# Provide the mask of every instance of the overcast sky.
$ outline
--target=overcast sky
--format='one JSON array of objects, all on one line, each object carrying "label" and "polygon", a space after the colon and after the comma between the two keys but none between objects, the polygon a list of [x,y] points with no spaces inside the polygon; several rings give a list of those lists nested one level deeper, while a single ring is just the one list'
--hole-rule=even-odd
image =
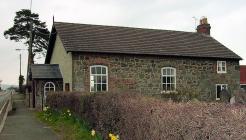
[{"label": "overcast sky", "polygon": [[[208,20],[211,25],[211,35],[220,42],[242,57],[244,59],[246,59],[246,1],[244,0],[196,0],[115,0],[33,0],[32,11],[39,14],[42,21],[45,21],[50,29],[52,25],[52,16],[54,15],[56,21],[83,23],[109,25],[137,27],[188,31],[195,32],[195,21],[192,17],[200,18],[200,17],[204,16],[208,17]],[[21,9],[26,9],[30,7],[30,0],[0,0],[0,78],[4,84],[18,84],[19,66],[19,52],[14,51],[17,48],[26,48],[20,43],[18,43],[5,39],[3,35],[4,30],[5,30],[12,26],[15,12]],[[22,74],[26,75],[27,59],[27,51],[22,51],[23,60],[22,61],[23,65]],[[246,64],[246,60],[239,62],[242,64]],[[44,62],[42,58],[39,62],[40,63]]]}]

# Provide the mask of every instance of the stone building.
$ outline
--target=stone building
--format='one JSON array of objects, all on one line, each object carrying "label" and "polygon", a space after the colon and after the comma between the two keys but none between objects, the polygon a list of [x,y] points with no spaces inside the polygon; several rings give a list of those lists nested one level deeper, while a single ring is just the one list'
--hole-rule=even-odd
[{"label": "stone building", "polygon": [[199,93],[199,99],[204,100],[219,100],[221,90],[226,89],[231,92],[240,88],[240,71],[239,62],[242,58],[210,36],[210,24],[208,24],[207,19],[203,18],[197,28],[197,32],[189,32],[165,30],[136,28],[128,27],[109,26],[54,22],[51,34],[45,64],[58,64],[63,80],[63,90],[70,91],[99,92],[108,92],[133,90],[145,94],[167,94],[187,91]]},{"label": "stone building", "polygon": [[41,108],[43,108],[43,104],[45,104],[46,99],[48,92],[61,91],[63,90],[63,79],[58,64],[32,64],[31,67],[31,74],[32,92],[34,94],[30,94],[29,97],[29,106]]}]

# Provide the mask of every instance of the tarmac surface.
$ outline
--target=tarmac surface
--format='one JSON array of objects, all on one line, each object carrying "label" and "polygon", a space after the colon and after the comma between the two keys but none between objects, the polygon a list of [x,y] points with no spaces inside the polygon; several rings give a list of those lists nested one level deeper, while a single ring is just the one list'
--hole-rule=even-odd
[{"label": "tarmac surface", "polygon": [[0,140],[59,140],[58,136],[48,127],[40,122],[35,116],[35,111],[28,109],[24,104],[24,99],[23,95],[19,95],[17,94],[13,97],[16,109],[16,110],[10,113],[9,114],[6,120],[3,130],[0,134]]}]

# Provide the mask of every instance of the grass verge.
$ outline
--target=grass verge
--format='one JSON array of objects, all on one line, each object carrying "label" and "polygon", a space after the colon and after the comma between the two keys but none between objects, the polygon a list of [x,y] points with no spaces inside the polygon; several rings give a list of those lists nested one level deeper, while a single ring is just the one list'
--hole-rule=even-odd
[{"label": "grass verge", "polygon": [[73,115],[72,114],[69,110],[64,111],[66,110],[60,112],[49,109],[44,110],[46,111],[39,112],[36,114],[37,118],[43,122],[51,127],[54,131],[58,133],[62,140],[102,140],[102,137],[99,135],[98,134],[92,135],[91,130],[91,129],[86,121],[79,119]]}]

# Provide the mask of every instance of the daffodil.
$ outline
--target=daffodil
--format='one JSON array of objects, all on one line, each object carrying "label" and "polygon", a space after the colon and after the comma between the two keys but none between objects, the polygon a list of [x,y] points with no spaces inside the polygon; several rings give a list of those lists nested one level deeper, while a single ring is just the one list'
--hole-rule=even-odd
[{"label": "daffodil", "polygon": [[110,140],[119,140],[119,136],[117,135],[116,135],[109,133],[109,136]]},{"label": "daffodil", "polygon": [[94,136],[95,136],[96,133],[95,130],[92,129],[91,131],[91,135]]},{"label": "daffodil", "polygon": [[117,137],[113,135],[111,138],[111,140],[117,140]]},{"label": "daffodil", "polygon": [[121,139],[119,137],[119,135],[116,135],[117,140]]}]

